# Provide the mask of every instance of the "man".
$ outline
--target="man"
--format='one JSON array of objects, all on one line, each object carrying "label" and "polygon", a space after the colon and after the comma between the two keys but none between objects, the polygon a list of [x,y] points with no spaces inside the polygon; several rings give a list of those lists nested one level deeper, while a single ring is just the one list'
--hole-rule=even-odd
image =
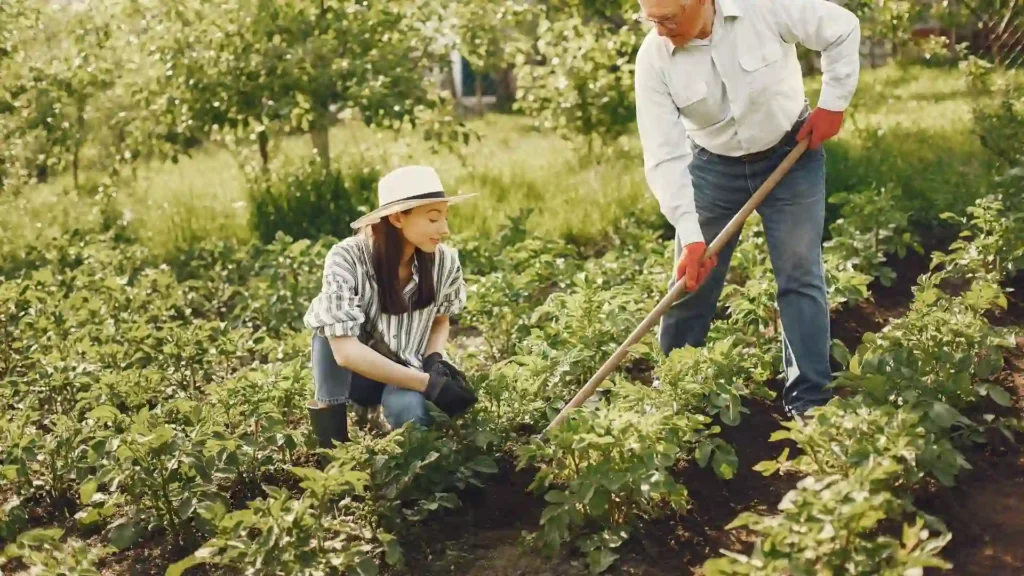
[{"label": "man", "polygon": [[[635,86],[638,126],[647,181],[665,216],[676,228],[676,274],[672,282],[684,281],[692,297],[673,306],[661,321],[660,344],[666,355],[679,346],[703,346],[738,238],[733,238],[716,257],[703,264],[704,250],[799,141],[810,138],[809,148],[759,207],[778,290],[786,382],[783,398],[787,411],[794,416],[830,400],[829,317],[821,249],[825,209],[825,169],[822,142],[837,135],[859,79],[860,23],[850,11],[824,0],[640,0],[641,16],[655,25],[641,45],[636,61]],[[822,91],[813,112],[806,101],[795,44],[799,43],[822,54]]]}]

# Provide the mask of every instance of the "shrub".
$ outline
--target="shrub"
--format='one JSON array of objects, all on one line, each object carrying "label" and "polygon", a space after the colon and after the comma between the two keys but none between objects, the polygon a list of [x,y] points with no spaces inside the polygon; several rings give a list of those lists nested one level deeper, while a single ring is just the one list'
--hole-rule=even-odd
[{"label": "shrub", "polygon": [[251,209],[250,225],[261,242],[271,243],[279,231],[295,239],[314,239],[324,236],[346,237],[350,234],[349,224],[364,213],[364,208],[375,204],[375,185],[381,174],[376,167],[368,167],[351,171],[347,177],[337,168],[323,168],[316,160],[266,175],[261,174],[249,179],[249,194]]}]

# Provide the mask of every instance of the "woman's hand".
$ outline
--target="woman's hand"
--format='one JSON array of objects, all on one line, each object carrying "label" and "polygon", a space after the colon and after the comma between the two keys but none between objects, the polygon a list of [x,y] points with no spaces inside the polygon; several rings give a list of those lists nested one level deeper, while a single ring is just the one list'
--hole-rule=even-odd
[{"label": "woman's hand", "polygon": [[429,379],[424,395],[451,419],[471,408],[477,402],[477,397],[470,388],[454,377],[450,375],[441,367],[435,365],[435,369],[428,373]]},{"label": "woman's hand", "polygon": [[440,352],[434,352],[427,355],[423,360],[423,368],[424,372],[429,373],[433,372],[434,368],[438,366],[447,371],[448,375],[459,380],[463,385],[467,385],[466,377],[461,371],[448,361],[444,359]]}]

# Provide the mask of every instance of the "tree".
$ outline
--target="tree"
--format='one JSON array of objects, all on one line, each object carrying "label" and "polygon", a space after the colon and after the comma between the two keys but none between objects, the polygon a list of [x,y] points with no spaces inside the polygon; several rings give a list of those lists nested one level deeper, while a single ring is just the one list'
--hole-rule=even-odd
[{"label": "tree", "polygon": [[850,0],[842,3],[844,7],[857,15],[860,20],[862,38],[872,43],[887,43],[893,56],[897,58],[902,49],[910,43],[911,39],[912,26],[928,8],[928,4],[911,0]]},{"label": "tree", "polygon": [[478,0],[459,0],[452,4],[452,17],[456,30],[458,52],[468,61],[475,73],[475,87],[478,110],[483,113],[482,91],[484,75],[502,75],[514,61],[516,53],[526,50],[531,42],[520,31],[534,10],[531,4],[517,0],[486,2]]},{"label": "tree", "polygon": [[34,180],[45,181],[52,172],[70,167],[76,189],[80,186],[81,155],[90,131],[89,119],[94,114],[97,97],[111,86],[115,77],[115,63],[107,46],[113,34],[111,12],[104,2],[87,10],[57,5],[41,8],[4,8],[3,56],[0,60],[0,139],[4,142],[3,163],[6,168],[5,184],[23,184]]},{"label": "tree", "polygon": [[536,43],[532,52],[520,54],[517,60],[520,72],[516,107],[537,118],[539,125],[555,130],[565,138],[582,139],[590,150],[597,144],[610,142],[632,130],[635,120],[635,101],[633,91],[633,70],[636,55],[644,36],[643,28],[631,20],[637,9],[637,3],[623,0],[588,1],[564,0],[551,3],[540,9]]},{"label": "tree", "polygon": [[268,161],[269,130],[273,127],[309,134],[322,164],[329,165],[328,127],[336,118],[359,118],[368,125],[394,129],[427,121],[427,139],[448,141],[466,136],[442,111],[441,94],[426,80],[446,54],[444,41],[436,34],[439,18],[436,7],[426,0],[367,3],[356,0],[224,0],[214,3],[193,0],[171,3],[157,3],[162,30],[150,35],[151,48],[164,69],[159,90],[167,95],[163,116],[178,139],[191,135],[220,138],[230,143],[252,140],[257,142],[264,167]]}]

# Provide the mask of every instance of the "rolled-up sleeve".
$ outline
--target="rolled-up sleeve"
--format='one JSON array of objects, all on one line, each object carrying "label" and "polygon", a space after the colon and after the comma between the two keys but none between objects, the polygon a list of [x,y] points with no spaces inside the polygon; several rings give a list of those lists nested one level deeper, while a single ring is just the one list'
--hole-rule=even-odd
[{"label": "rolled-up sleeve", "polygon": [[790,43],[798,43],[821,53],[822,79],[818,107],[832,111],[844,111],[849,105],[855,93],[859,78],[861,33],[859,20],[855,14],[843,7],[826,0],[790,0],[785,2],[773,1],[767,3],[782,39]]},{"label": "rolled-up sleeve", "polygon": [[449,247],[445,247],[439,260],[439,283],[440,287],[436,315],[441,316],[450,316],[461,312],[467,302],[467,290],[457,250]]},{"label": "rolled-up sleeve", "polygon": [[326,258],[321,291],[310,304],[304,317],[304,326],[324,336],[358,336],[365,318],[364,299],[360,291],[358,263],[358,256],[353,248],[339,243],[333,247]]},{"label": "rolled-up sleeve", "polygon": [[704,241],[695,206],[693,188],[689,170],[692,154],[686,130],[679,116],[679,112],[657,67],[654,43],[645,42],[639,51],[636,59],[635,82],[636,113],[639,136],[642,147],[646,182],[659,204],[660,211],[675,228],[678,236],[684,245]]}]

